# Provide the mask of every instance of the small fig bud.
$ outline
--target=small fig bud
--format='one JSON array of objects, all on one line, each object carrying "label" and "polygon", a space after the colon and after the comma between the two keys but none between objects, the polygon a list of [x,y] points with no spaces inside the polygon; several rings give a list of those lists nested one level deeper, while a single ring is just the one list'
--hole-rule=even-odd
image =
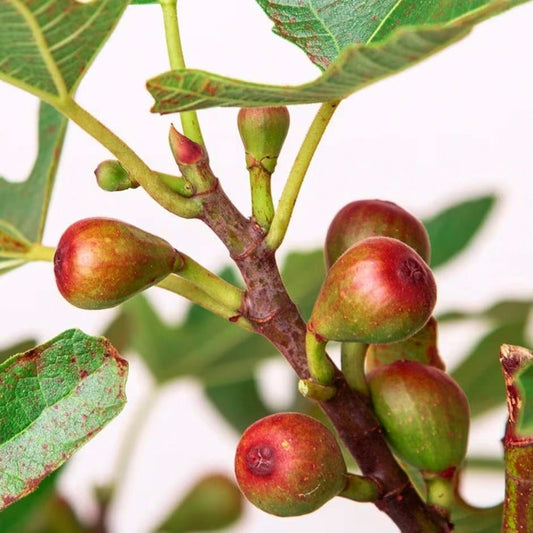
[{"label": "small fig bud", "polygon": [[231,525],[239,519],[242,513],[243,503],[242,495],[235,483],[224,474],[208,474],[196,482],[163,523],[155,530],[162,533],[179,532],[218,531]]},{"label": "small fig bud", "polygon": [[243,434],[237,448],[235,460],[235,470],[237,481],[246,498],[257,507],[268,513],[280,516],[296,516],[312,512],[320,507],[343,490],[346,484],[346,468],[342,453],[335,438],[328,428],[313,418],[299,413],[281,413],[268,416],[254,423]]},{"label": "small fig bud", "polygon": [[197,143],[180,133],[171,125],[169,133],[169,142],[172,153],[178,166],[199,164],[207,161],[207,155],[203,146]]},{"label": "small fig bud", "polygon": [[412,247],[428,264],[430,256],[430,243],[428,234],[424,226],[418,219],[401,207],[391,202],[374,199],[354,201],[343,207],[332,220],[327,233],[325,245],[325,254],[327,269],[353,244],[368,237],[383,236],[397,239]]},{"label": "small fig bud", "polygon": [[83,309],[101,309],[115,306],[137,293],[155,284],[178,268],[181,263],[181,256],[167,241],[124,222],[107,218],[87,218],[74,223],[65,231],[60,240],[54,256],[54,270],[57,286],[64,298],[72,304]]},{"label": "small fig bud", "polygon": [[315,303],[308,329],[326,340],[349,341],[381,344],[403,340],[420,330],[431,316],[436,300],[436,285],[431,271],[428,266],[412,248],[396,239],[385,237],[371,237],[358,242],[350,247],[330,268]]},{"label": "small fig bud", "polygon": [[95,171],[97,183],[101,189],[112,192],[125,190],[138,187],[139,185],[130,175],[127,170],[123,167],[119,161],[115,160],[105,160],[99,164]]},{"label": "small fig bud", "polygon": [[374,410],[383,427],[388,441],[398,456],[411,465],[427,473],[439,474],[457,468],[462,462],[466,453],[469,428],[469,408],[465,394],[453,379],[441,370],[431,366],[412,361],[397,361],[389,365],[378,367],[368,375],[368,381]]},{"label": "small fig bud", "polygon": [[248,168],[259,164],[272,175],[274,170],[282,147],[288,131],[290,120],[288,109],[282,105],[278,107],[248,108],[241,109],[238,114],[238,127],[245,149]]},{"label": "small fig bud", "polygon": [[445,370],[445,365],[440,357],[437,345],[437,320],[432,316],[425,325],[416,333],[410,337],[402,341],[386,344],[372,344],[368,346],[366,353],[365,363],[367,371],[393,362],[399,360],[406,360],[415,361],[433,366],[441,370]]}]

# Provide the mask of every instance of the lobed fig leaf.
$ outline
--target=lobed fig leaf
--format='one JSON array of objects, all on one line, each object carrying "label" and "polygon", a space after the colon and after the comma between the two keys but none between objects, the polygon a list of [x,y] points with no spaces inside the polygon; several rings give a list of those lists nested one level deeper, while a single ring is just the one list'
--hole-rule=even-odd
[{"label": "lobed fig leaf", "polygon": [[54,258],[54,270],[57,286],[64,298],[72,304],[83,309],[101,309],[116,306],[137,293],[155,284],[178,268],[181,258],[179,254],[167,241],[124,222],[107,218],[87,218],[72,224],[64,233],[59,242]]},{"label": "lobed fig leaf", "polygon": [[342,454],[335,438],[328,428],[313,418],[299,413],[281,413],[268,416],[256,422],[245,431],[238,445],[235,460],[235,470],[237,481],[246,498],[257,507],[268,513],[280,516],[295,516],[313,512],[342,491],[347,483],[346,468]]},{"label": "lobed fig leaf", "polygon": [[315,304],[308,327],[310,331],[327,340],[360,342],[381,344],[403,340],[419,331],[429,319],[436,302],[436,284],[429,267],[413,249],[399,240],[387,237],[370,237],[351,246],[332,266],[328,272]]}]

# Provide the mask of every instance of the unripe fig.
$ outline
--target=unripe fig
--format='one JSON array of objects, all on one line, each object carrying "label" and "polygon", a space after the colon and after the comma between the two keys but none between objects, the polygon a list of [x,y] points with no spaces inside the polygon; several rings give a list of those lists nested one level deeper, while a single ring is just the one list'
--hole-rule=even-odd
[{"label": "unripe fig", "polygon": [[431,271],[428,266],[412,248],[396,239],[385,237],[370,237],[351,246],[330,268],[315,303],[308,329],[325,340],[350,341],[381,344],[403,340],[420,330],[431,316],[436,300],[436,285]]},{"label": "unripe fig", "polygon": [[239,132],[246,152],[247,166],[262,165],[271,175],[275,168],[277,160],[288,131],[290,120],[288,109],[284,105],[275,107],[244,108],[239,111],[237,120]]},{"label": "unripe fig", "polygon": [[196,482],[162,524],[157,528],[157,532],[165,533],[209,531],[219,531],[229,526],[238,520],[242,514],[243,502],[242,495],[235,483],[224,474],[208,474]]},{"label": "unripe fig", "polygon": [[406,360],[415,361],[433,366],[445,371],[445,365],[440,357],[437,345],[437,320],[432,316],[425,325],[415,334],[402,341],[386,344],[372,344],[368,346],[365,360],[366,370],[369,371],[380,366],[386,365],[398,360]]},{"label": "unripe fig", "polygon": [[423,224],[415,217],[404,209],[392,202],[374,199],[354,201],[343,207],[332,220],[327,233],[325,245],[325,256],[327,269],[353,244],[368,237],[384,236],[398,239],[411,247],[428,263],[430,258],[430,243],[428,234]]},{"label": "unripe fig", "polygon": [[374,410],[384,429],[387,440],[400,458],[415,467],[427,473],[439,474],[457,467],[461,464],[466,454],[469,426],[469,407],[465,394],[453,379],[441,370],[431,366],[412,361],[397,361],[389,365],[378,367],[368,375],[368,381]]},{"label": "unripe fig", "polygon": [[95,171],[98,186],[104,190],[112,192],[125,190],[138,187],[139,185],[130,175],[118,160],[105,160],[99,164]]},{"label": "unripe fig", "polygon": [[87,218],[74,223],[65,231],[60,240],[54,256],[54,270],[57,286],[64,298],[72,304],[83,309],[101,309],[115,306],[137,293],[155,284],[177,269],[181,263],[181,256],[167,241],[124,222],[107,218]]},{"label": "unripe fig", "polygon": [[243,434],[236,450],[235,469],[237,481],[245,497],[254,505],[268,513],[280,516],[295,516],[313,512],[342,491],[346,484],[346,468],[342,453],[335,438],[328,428],[313,418],[299,413],[281,413],[268,416],[252,424]]}]

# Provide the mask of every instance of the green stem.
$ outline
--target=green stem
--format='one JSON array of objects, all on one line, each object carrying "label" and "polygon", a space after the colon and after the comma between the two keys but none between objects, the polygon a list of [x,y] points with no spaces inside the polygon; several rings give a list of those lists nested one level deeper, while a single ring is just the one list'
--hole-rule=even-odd
[{"label": "green stem", "polygon": [[347,474],[347,484],[339,496],[359,502],[373,502],[377,500],[380,494],[379,487],[375,481],[367,477],[353,474]]},{"label": "green stem", "polygon": [[198,216],[202,210],[201,201],[191,198],[184,198],[168,187],[159,177],[158,173],[149,168],[146,164],[127,144],[92,115],[73,100],[69,98],[58,104],[58,110],[64,114],[111,152],[146,191],[151,197],[167,210],[181,217],[190,218]]},{"label": "green stem", "polygon": [[369,396],[369,390],[365,375],[364,367],[365,357],[368,345],[366,344],[354,342],[343,342],[341,345],[341,369],[349,386],[354,390],[358,391],[366,396]]},{"label": "green stem", "polygon": [[181,267],[177,273],[177,275],[193,283],[199,287],[212,298],[232,311],[234,315],[238,313],[242,303],[244,291],[227,282],[201,265],[190,257],[180,252],[180,256],[183,262]]},{"label": "green stem", "polygon": [[300,189],[312,159],[324,132],[340,101],[333,101],[322,104],[315,117],[300,148],[288,177],[272,222],[269,232],[266,237],[265,241],[268,248],[275,251],[282,243],[286,233]]},{"label": "green stem", "polygon": [[[162,8],[165,32],[169,62],[172,70],[177,70],[186,68],[181,42],[178,19],[177,8],[177,0],[159,0]],[[192,111],[179,113],[183,130],[185,136],[198,143],[204,145],[204,142],[196,112]]]},{"label": "green stem", "polygon": [[312,332],[308,330],[305,337],[307,361],[310,375],[317,382],[321,385],[331,385],[335,376],[335,367],[327,355],[325,348],[327,342],[319,338]]},{"label": "green stem", "polygon": [[427,503],[435,506],[442,510],[445,515],[448,517],[455,502],[455,481],[453,476],[444,477],[438,476],[426,478],[427,494]]},{"label": "green stem", "polygon": [[236,324],[246,330],[250,331],[254,331],[252,324],[244,318],[234,308],[229,308],[202,290],[199,286],[194,283],[175,274],[171,274],[157,284],[157,286],[184,297],[194,303],[215,314]]},{"label": "green stem", "polygon": [[258,224],[266,233],[269,229],[274,215],[274,209],[271,192],[271,174],[260,164],[249,167],[249,172],[251,193],[252,213],[253,217]]}]

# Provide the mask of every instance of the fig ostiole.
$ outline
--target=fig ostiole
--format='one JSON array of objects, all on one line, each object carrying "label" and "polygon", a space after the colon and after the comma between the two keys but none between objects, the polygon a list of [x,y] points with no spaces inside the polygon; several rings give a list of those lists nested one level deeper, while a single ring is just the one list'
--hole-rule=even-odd
[{"label": "fig ostiole", "polygon": [[381,344],[399,341],[407,338],[419,331],[430,318],[436,302],[436,285],[432,272],[418,253],[401,241],[388,237],[369,237],[353,245],[341,255],[328,271],[314,306],[308,326],[316,335],[328,340],[358,342],[369,344]]},{"label": "fig ostiole", "polygon": [[157,283],[170,274],[181,269],[182,260],[178,251],[169,243],[163,239],[122,221],[108,218],[87,218],[74,223],[64,232],[58,244],[54,257],[54,270],[57,286],[63,297],[73,305],[85,309],[102,309],[116,306],[132,296]]},{"label": "fig ostiole", "polygon": [[332,498],[340,494],[347,485],[346,467],[341,450],[335,438],[328,428],[314,418],[298,413],[281,413],[268,416],[252,424],[243,434],[238,444],[235,459],[235,473],[238,484],[245,497],[257,507],[268,513],[279,516],[296,516],[313,512]]}]

